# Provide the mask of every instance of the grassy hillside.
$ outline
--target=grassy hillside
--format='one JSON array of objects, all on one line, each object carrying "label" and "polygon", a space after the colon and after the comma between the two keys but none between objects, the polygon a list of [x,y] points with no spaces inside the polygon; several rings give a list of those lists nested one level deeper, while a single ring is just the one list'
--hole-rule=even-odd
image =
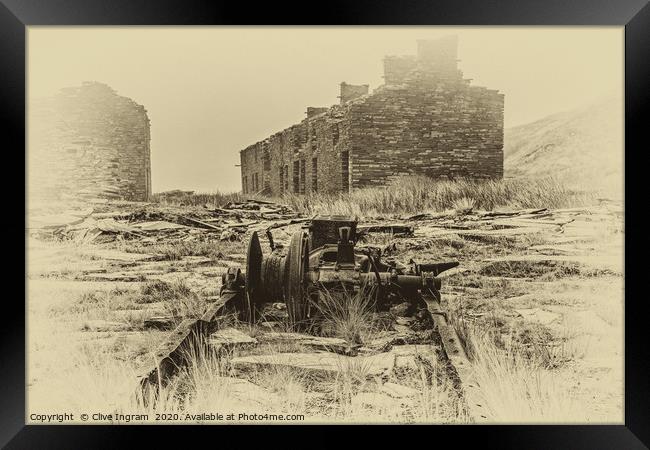
[{"label": "grassy hillside", "polygon": [[511,128],[505,130],[505,175],[509,178],[532,178],[552,176],[578,187],[603,189],[610,193],[620,192],[622,185],[623,161],[623,102],[619,99],[610,98],[579,109],[552,115],[532,123]]}]

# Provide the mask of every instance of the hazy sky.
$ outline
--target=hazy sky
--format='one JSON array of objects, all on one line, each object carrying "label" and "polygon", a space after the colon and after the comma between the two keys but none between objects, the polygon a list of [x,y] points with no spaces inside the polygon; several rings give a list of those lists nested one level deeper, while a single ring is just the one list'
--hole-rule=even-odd
[{"label": "hazy sky", "polygon": [[505,127],[523,124],[553,113],[581,106],[608,95],[623,95],[623,27],[309,27],[28,27],[28,97],[53,95],[61,87],[80,85],[82,81],[101,81],[146,107],[151,123],[152,180],[154,192],[175,189],[191,189],[199,191],[240,190],[239,150],[303,119],[307,106],[327,106],[337,103],[339,83],[370,84],[371,91],[383,83],[382,58],[386,55],[416,53],[416,39],[426,39],[455,34],[459,37],[459,67],[473,84],[499,90],[505,94]]}]

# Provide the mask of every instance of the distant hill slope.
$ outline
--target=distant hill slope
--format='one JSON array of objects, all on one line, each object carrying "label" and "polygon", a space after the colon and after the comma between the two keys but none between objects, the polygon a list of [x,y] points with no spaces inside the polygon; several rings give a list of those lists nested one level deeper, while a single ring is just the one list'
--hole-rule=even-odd
[{"label": "distant hill slope", "polygon": [[504,165],[506,177],[535,177],[554,176],[575,186],[589,188],[622,189],[623,159],[623,100],[611,98],[582,108],[549,116],[537,121],[505,130],[504,141]]}]

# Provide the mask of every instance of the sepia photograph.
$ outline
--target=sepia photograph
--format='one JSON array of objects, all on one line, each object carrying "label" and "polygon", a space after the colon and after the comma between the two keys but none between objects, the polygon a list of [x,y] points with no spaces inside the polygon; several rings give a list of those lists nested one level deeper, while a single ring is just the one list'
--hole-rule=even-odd
[{"label": "sepia photograph", "polygon": [[26,28],[26,174],[25,419],[27,424],[594,424],[623,425],[625,409],[624,131],[625,26],[57,26],[35,25]]}]

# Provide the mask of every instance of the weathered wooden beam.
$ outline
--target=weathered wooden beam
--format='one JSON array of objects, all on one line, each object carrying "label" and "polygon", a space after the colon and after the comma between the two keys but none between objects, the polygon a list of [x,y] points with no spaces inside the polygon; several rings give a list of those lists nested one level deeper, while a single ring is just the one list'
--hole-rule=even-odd
[{"label": "weathered wooden beam", "polygon": [[202,228],[207,229],[218,231],[222,231],[222,228],[213,225],[199,220],[188,217],[182,215],[178,215],[180,218],[188,222],[192,223],[196,225],[200,225]]}]

